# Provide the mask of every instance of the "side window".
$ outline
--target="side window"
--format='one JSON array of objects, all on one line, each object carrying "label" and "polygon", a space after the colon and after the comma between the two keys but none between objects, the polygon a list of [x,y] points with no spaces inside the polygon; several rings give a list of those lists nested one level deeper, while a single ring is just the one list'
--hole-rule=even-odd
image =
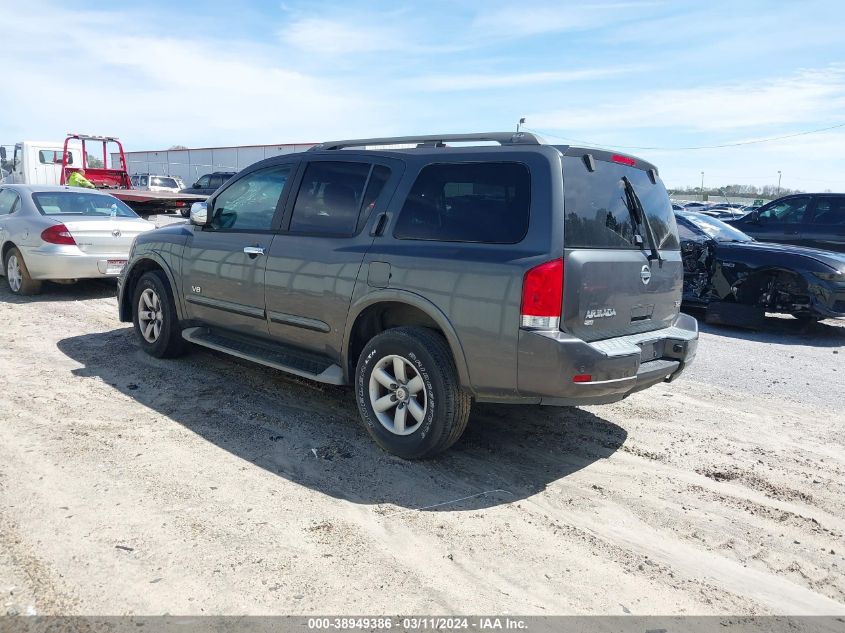
[{"label": "side window", "polygon": [[271,230],[273,220],[279,200],[291,171],[291,165],[281,165],[276,167],[265,169],[249,174],[233,183],[219,194],[214,201],[212,227],[219,229],[246,230],[262,231]]},{"label": "side window", "polygon": [[[63,159],[63,151],[51,150],[40,150],[38,154],[40,164],[61,164]],[[68,158],[68,164],[73,164],[72,157],[72,153],[69,153]]]},{"label": "side window", "polygon": [[224,184],[224,180],[222,176],[218,175],[211,175],[209,178],[209,183],[206,187],[217,189]]},{"label": "side window", "polygon": [[148,177],[146,176],[140,176],[140,185],[143,186],[147,186],[148,184]]},{"label": "side window", "polygon": [[139,184],[139,179],[137,175],[133,175],[131,178],[131,184],[134,186],[138,186]]},{"label": "side window", "polygon": [[369,163],[361,163],[333,161],[327,162],[318,161],[308,164],[303,177],[291,218],[290,231],[299,232],[351,235],[355,233],[371,167]]},{"label": "side window", "polygon": [[200,178],[199,179],[196,184],[198,188],[207,188],[211,185],[209,184],[210,180],[210,176],[209,175],[205,175]]},{"label": "side window", "polygon": [[530,176],[527,168],[523,163],[495,163],[433,164],[424,168],[417,178],[403,205],[394,233],[398,239],[407,239],[511,244],[520,242],[528,231],[530,195]]},{"label": "side window", "polygon": [[816,204],[815,215],[813,221],[813,225],[826,225],[841,226],[845,225],[845,196],[841,197],[825,197],[819,198]]},{"label": "side window", "polygon": [[7,215],[13,213],[16,209],[18,201],[18,197],[16,193],[10,189],[2,189],[0,192],[0,216]]},{"label": "side window", "polygon": [[781,202],[776,202],[759,213],[759,220],[765,222],[775,222],[791,224],[796,224],[801,223],[810,200],[809,197],[788,198]]}]

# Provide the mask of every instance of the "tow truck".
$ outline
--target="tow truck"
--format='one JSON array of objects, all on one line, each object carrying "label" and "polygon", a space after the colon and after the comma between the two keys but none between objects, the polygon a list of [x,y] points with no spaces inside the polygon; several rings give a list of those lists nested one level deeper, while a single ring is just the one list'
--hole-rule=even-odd
[{"label": "tow truck", "polygon": [[[69,133],[63,142],[22,141],[15,144],[12,161],[8,162],[5,147],[0,147],[0,158],[3,162],[4,171],[0,171],[0,183],[39,184],[65,185],[70,174],[81,169],[85,171],[85,177],[99,189],[103,189],[124,202],[140,215],[147,216],[157,213],[181,212],[190,207],[192,203],[206,200],[207,196],[202,195],[133,190],[122,144],[117,137]],[[93,154],[89,153],[92,144],[102,144],[102,164],[88,165]],[[109,145],[116,145],[120,165],[109,166]]]}]

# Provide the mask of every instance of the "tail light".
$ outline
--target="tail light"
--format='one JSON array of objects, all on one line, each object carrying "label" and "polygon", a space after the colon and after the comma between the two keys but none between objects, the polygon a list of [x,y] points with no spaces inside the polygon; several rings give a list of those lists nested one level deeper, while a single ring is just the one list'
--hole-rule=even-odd
[{"label": "tail light", "polygon": [[46,228],[41,234],[41,239],[48,243],[62,245],[76,245],[75,239],[64,224],[59,224]]},{"label": "tail light", "polygon": [[556,259],[537,266],[529,270],[524,277],[520,315],[521,319],[521,327],[532,329],[559,329],[562,306],[564,271],[563,259]]},{"label": "tail light", "polygon": [[617,154],[613,154],[611,157],[611,161],[621,164],[633,167],[636,166],[636,161],[632,158],[623,155]]}]

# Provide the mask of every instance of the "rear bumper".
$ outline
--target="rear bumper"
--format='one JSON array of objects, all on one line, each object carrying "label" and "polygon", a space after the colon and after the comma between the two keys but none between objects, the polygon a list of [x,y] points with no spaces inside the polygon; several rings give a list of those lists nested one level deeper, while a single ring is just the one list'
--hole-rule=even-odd
[{"label": "rear bumper", "polygon": [[93,278],[116,278],[120,271],[109,271],[108,264],[109,260],[128,260],[128,253],[94,254],[88,254],[81,251],[76,246],[57,247],[50,251],[39,248],[24,249],[22,254],[28,270],[33,279],[44,280],[63,280]]},{"label": "rear bumper", "polygon": [[[518,380],[520,397],[543,404],[568,406],[611,403],[658,383],[676,379],[695,358],[698,341],[698,329],[696,319],[681,313],[672,327],[654,331],[591,342],[586,342],[563,332],[520,331]],[[574,382],[574,376],[578,376],[585,382]]]}]

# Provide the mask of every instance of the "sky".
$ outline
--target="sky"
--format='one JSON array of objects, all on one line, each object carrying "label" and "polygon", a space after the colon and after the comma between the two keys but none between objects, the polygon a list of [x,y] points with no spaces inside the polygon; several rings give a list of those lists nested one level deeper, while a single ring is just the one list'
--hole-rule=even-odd
[{"label": "sky", "polygon": [[636,1],[496,0],[401,2],[290,0],[283,2],[69,2],[0,0],[3,94],[0,104],[0,145],[22,140],[61,140],[68,131],[120,136],[127,150],[305,142],[360,137],[512,130],[523,116],[526,128],[553,142],[613,147],[655,163],[668,187],[698,186],[703,170],[705,186],[736,184],[777,184],[780,169],[784,188],[845,192],[845,127],[775,141],[711,149],[678,149],[756,141],[845,124],[845,3],[838,1]]}]

